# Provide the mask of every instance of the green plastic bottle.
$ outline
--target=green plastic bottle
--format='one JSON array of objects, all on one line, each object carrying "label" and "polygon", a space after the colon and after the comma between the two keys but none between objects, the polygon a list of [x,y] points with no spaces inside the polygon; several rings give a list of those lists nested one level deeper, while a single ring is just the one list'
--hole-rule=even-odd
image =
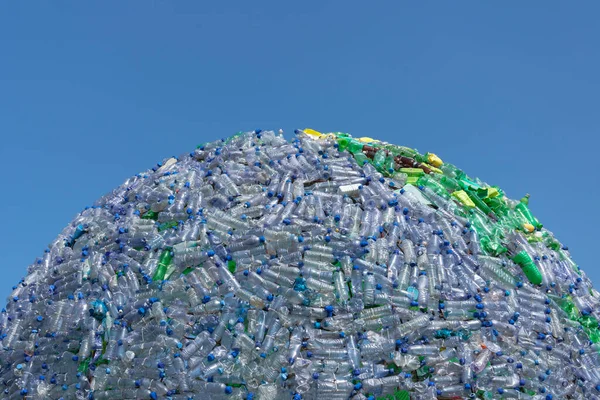
[{"label": "green plastic bottle", "polygon": [[396,163],[395,163],[393,155],[389,154],[388,155],[385,160],[384,164],[384,168],[387,173],[391,175],[393,174],[396,169]]},{"label": "green plastic bottle", "polygon": [[424,171],[422,169],[418,168],[400,168],[400,172],[406,173],[407,175],[412,176],[419,177],[423,175],[424,175]]},{"label": "green plastic bottle", "polygon": [[597,329],[594,329],[584,328],[584,330],[588,336],[591,342],[592,341],[594,343],[598,343],[600,340],[600,330],[596,328]]},{"label": "green plastic bottle", "polygon": [[351,142],[351,139],[344,137],[342,137],[337,139],[338,146],[338,150],[341,152],[345,151],[349,146]]},{"label": "green plastic bottle", "polygon": [[414,157],[416,161],[420,162],[421,163],[428,163],[428,160],[426,156],[425,155],[417,154]]},{"label": "green plastic bottle", "polygon": [[494,232],[490,222],[488,218],[482,212],[477,209],[473,209],[471,213],[470,212],[471,217],[470,219],[473,224],[477,229],[479,233],[483,233],[490,236],[494,237]]},{"label": "green plastic bottle", "polygon": [[393,145],[386,145],[382,147],[387,150],[393,156],[401,155],[399,154],[401,153],[397,146]]},{"label": "green plastic bottle", "polygon": [[523,250],[513,257],[513,261],[521,267],[525,275],[532,284],[536,285],[540,285],[542,282],[542,275],[532,259],[527,252]]},{"label": "green plastic bottle", "polygon": [[443,175],[440,179],[440,183],[448,190],[452,192],[456,191],[461,190],[461,188],[458,182],[454,179],[448,176]]},{"label": "green plastic bottle", "polygon": [[504,216],[507,215],[508,207],[499,197],[496,197],[492,198],[487,198],[483,200],[493,211],[496,215],[500,215]]},{"label": "green plastic bottle", "polygon": [[151,210],[148,210],[147,212],[143,214],[142,219],[146,219],[157,220],[158,216],[158,213]]},{"label": "green plastic bottle", "polygon": [[354,154],[354,157],[358,165],[362,166],[365,162],[369,162],[369,160],[367,156],[361,152],[359,153]]},{"label": "green plastic bottle", "polygon": [[157,229],[158,229],[159,232],[172,228],[178,226],[178,222],[176,221],[169,221],[171,222],[166,222],[162,224],[159,225]]},{"label": "green plastic bottle", "polygon": [[529,208],[526,203],[520,202],[515,206],[515,210],[523,215],[528,222],[532,225],[538,229],[541,229],[543,225],[535,218],[529,209]]},{"label": "green plastic bottle", "polygon": [[386,156],[386,152],[383,150],[378,150],[373,159],[373,163],[375,167],[379,169],[383,169],[384,167]]},{"label": "green plastic bottle", "polygon": [[233,275],[236,271],[236,262],[233,260],[229,260],[227,264],[229,270]]},{"label": "green plastic bottle", "polygon": [[158,265],[155,273],[152,279],[156,281],[162,281],[166,274],[168,268],[172,261],[173,256],[171,250],[172,249],[166,249],[160,254]]},{"label": "green plastic bottle", "polygon": [[362,153],[363,148],[364,144],[355,140],[351,140],[349,144],[348,145],[348,150],[354,155]]},{"label": "green plastic bottle", "polygon": [[583,316],[579,317],[579,322],[585,327],[591,329],[598,329],[598,320],[594,317],[590,315],[581,315]]},{"label": "green plastic bottle", "polygon": [[448,163],[444,163],[440,168],[443,172],[445,177],[446,176],[450,178],[455,179],[456,179],[459,174],[459,172],[461,172],[457,167],[452,164]]},{"label": "green plastic bottle", "polygon": [[444,186],[439,182],[428,175],[422,175],[418,181],[418,185],[424,186],[429,188],[438,195],[442,197],[447,199],[450,197],[448,192]]},{"label": "green plastic bottle", "polygon": [[493,214],[493,212],[491,208],[487,206],[487,204],[476,194],[470,191],[466,191],[469,197],[473,202],[476,206],[478,208],[486,214],[486,215]]},{"label": "green plastic bottle", "polygon": [[396,146],[400,154],[406,157],[413,158],[415,158],[416,155],[418,155],[418,152],[414,149],[403,146]]}]

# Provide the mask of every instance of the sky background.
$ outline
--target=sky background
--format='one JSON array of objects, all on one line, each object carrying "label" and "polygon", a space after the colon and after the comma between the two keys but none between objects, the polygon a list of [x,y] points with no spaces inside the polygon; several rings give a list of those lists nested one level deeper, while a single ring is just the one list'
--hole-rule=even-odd
[{"label": "sky background", "polygon": [[599,140],[600,46],[599,3],[532,1],[525,4],[480,2],[371,2],[346,1],[264,2],[68,2],[0,2],[0,159],[2,166],[0,249],[0,296],[7,296],[35,259],[79,211],[135,173],[152,167],[163,158],[192,150],[199,143],[228,136],[242,130],[283,128],[289,139],[296,128],[349,132],[355,136],[368,136],[434,153],[490,184],[499,185],[512,199],[531,193],[530,207],[541,222],[569,247],[575,259],[599,287],[600,270],[595,253],[600,219],[597,157]]}]

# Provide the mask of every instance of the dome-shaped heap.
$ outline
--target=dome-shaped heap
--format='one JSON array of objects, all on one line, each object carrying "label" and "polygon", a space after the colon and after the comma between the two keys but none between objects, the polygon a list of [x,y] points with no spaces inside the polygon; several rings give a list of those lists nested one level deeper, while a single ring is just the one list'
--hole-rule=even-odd
[{"label": "dome-shaped heap", "polygon": [[250,132],[207,144],[137,175],[80,213],[60,234],[15,289],[1,315],[0,377],[6,399],[348,399],[418,399],[503,398],[538,399],[598,398],[600,379],[598,355],[598,294],[564,248],[529,211],[527,195],[519,201],[509,200],[500,189],[473,178],[434,155],[366,138],[356,139],[342,133],[322,134],[306,128],[290,143],[274,132]]}]

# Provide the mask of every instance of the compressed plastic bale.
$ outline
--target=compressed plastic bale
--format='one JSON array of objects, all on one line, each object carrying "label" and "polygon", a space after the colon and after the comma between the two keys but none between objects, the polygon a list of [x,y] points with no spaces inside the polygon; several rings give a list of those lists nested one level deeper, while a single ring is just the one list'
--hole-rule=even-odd
[{"label": "compressed plastic bale", "polygon": [[245,399],[332,399],[531,398],[594,398],[600,394],[598,294],[566,250],[532,214],[528,194],[519,201],[509,200],[499,188],[472,177],[435,155],[372,139],[300,129],[291,143],[275,132],[252,131],[200,146],[189,154],[169,158],[152,169],[139,173],[80,213],[29,268],[27,276],[17,284],[0,317],[2,398]]}]

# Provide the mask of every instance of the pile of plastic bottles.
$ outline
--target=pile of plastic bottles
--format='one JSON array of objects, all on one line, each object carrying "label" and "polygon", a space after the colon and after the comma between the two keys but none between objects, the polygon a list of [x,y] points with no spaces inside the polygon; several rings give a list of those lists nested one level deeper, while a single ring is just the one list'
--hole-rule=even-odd
[{"label": "pile of plastic bottles", "polygon": [[0,388],[7,399],[362,399],[435,399],[490,398],[539,399],[600,398],[598,293],[564,248],[529,211],[527,195],[519,201],[509,200],[501,189],[472,178],[435,155],[366,138],[356,139],[341,133],[324,134],[305,128],[289,143],[280,133],[255,131],[199,146],[194,152],[166,160],[150,170],[136,175],[80,213],[53,242],[14,289],[1,315]]}]

